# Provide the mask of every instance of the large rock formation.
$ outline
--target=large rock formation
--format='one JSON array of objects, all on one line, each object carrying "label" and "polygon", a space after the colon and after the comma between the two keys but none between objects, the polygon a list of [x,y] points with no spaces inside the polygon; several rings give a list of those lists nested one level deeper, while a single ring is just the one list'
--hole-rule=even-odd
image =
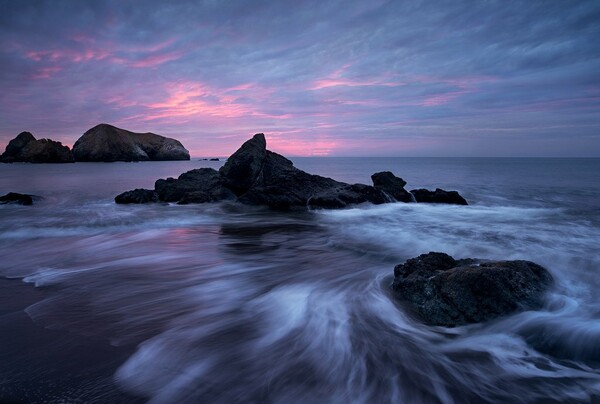
[{"label": "large rock formation", "polygon": [[139,161],[186,160],[190,159],[189,153],[179,141],[152,133],[135,133],[106,124],[99,124],[84,133],[73,146],[73,154],[76,161],[89,162]]},{"label": "large rock formation", "polygon": [[377,173],[373,175],[374,186],[362,184],[348,184],[324,177],[310,174],[296,168],[290,160],[276,153],[267,150],[264,134],[259,133],[242,145],[227,161],[219,171],[209,168],[196,169],[182,174],[177,179],[171,178],[156,180],[154,191],[148,190],[135,190],[119,195],[115,200],[119,203],[142,203],[154,201],[148,192],[155,192],[158,200],[166,202],[189,203],[215,202],[222,200],[229,200],[251,205],[260,205],[281,210],[297,208],[341,208],[354,204],[369,202],[375,204],[399,201],[407,202],[413,200],[412,195],[403,188],[406,183],[400,178],[396,177],[390,172]]},{"label": "large rock formation", "polygon": [[530,261],[490,261],[475,259],[455,260],[445,253],[431,252],[409,260],[395,267],[394,272],[395,277],[392,286],[398,298],[407,303],[420,315],[425,322],[432,325],[455,326],[485,321],[520,310],[535,309],[541,307],[543,294],[553,282],[552,276],[542,267]]},{"label": "large rock formation", "polygon": [[41,139],[37,140],[30,132],[22,132],[17,137],[10,141],[6,147],[5,151],[0,157],[0,161],[7,163],[20,162],[43,163],[70,163],[74,162],[73,154],[68,146],[63,146],[60,142],[47,139]]}]

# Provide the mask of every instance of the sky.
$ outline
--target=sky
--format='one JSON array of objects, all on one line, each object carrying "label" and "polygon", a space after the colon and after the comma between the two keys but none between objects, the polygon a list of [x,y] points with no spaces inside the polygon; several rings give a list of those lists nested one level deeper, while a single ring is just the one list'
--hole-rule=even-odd
[{"label": "sky", "polygon": [[193,156],[228,156],[254,133],[265,132],[269,149],[290,156],[415,156],[600,157],[600,1],[554,0],[308,1],[217,1],[27,1],[0,0],[0,149],[21,131],[30,131],[38,138],[52,138],[70,146],[88,129],[103,122],[133,131],[152,132],[179,139]]}]

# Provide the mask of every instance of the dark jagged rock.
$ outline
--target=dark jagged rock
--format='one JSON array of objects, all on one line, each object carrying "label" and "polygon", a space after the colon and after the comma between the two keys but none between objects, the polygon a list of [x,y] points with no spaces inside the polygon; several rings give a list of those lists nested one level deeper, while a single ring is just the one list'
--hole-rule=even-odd
[{"label": "dark jagged rock", "polygon": [[139,161],[190,160],[189,153],[179,141],[152,133],[137,133],[118,128],[107,124],[99,124],[84,133],[73,146],[73,154],[76,161],[89,162]]},{"label": "dark jagged rock", "polygon": [[414,199],[413,195],[403,188],[407,183],[401,178],[397,177],[390,171],[374,173],[371,177],[374,187],[383,191],[392,197],[397,201],[402,202],[413,202]]},{"label": "dark jagged rock", "polygon": [[394,272],[395,276],[392,287],[398,298],[408,303],[422,318],[428,324],[446,326],[450,327],[489,320],[521,310],[535,309],[541,306],[543,296],[554,280],[546,269],[532,262],[519,260],[513,261],[488,261],[476,259],[455,260],[445,253],[431,252],[409,260],[395,267]]},{"label": "dark jagged rock", "polygon": [[153,190],[143,189],[134,189],[136,190],[127,191],[115,197],[115,202],[121,204],[138,204],[155,202],[159,201],[157,193]]},{"label": "dark jagged rock", "polygon": [[225,186],[232,190],[238,196],[244,194],[253,186],[261,172],[266,155],[266,141],[263,133],[258,133],[245,143],[233,154],[219,171],[223,179]]},{"label": "dark jagged rock", "polygon": [[0,196],[0,204],[7,204],[11,203],[23,205],[32,205],[34,197],[32,195],[10,192],[4,196]]},{"label": "dark jagged rock", "polygon": [[437,187],[435,191],[430,191],[426,189],[416,189],[410,191],[413,196],[417,202],[424,203],[440,203],[462,205],[468,205],[467,201],[456,191],[446,191]]},{"label": "dark jagged rock", "polygon": [[346,184],[341,183],[332,179],[310,174],[296,168],[290,160],[274,152],[267,151],[262,165],[262,169],[256,177],[253,187],[237,199],[242,203],[253,205],[265,205],[272,208],[282,210],[301,207],[306,208],[309,199],[315,195]]},{"label": "dark jagged rock", "polygon": [[74,160],[71,150],[67,146],[63,146],[60,142],[47,139],[41,139],[37,140],[30,132],[22,132],[6,146],[5,152],[0,157],[0,161],[7,163],[19,162],[42,163],[72,163]]},{"label": "dark jagged rock", "polygon": [[211,168],[202,168],[189,171],[182,174],[177,179],[171,178],[157,180],[155,184],[155,189],[160,200],[166,202],[197,203],[212,202],[230,199],[235,199],[233,192],[223,186],[222,178],[217,171]]},{"label": "dark jagged rock", "polygon": [[307,173],[295,167],[290,160],[266,149],[266,142],[264,134],[258,133],[240,147],[218,171],[211,168],[196,169],[182,174],[177,178],[158,179],[155,184],[155,191],[160,201],[181,203],[200,203],[230,200],[250,205],[266,206],[276,210],[301,209],[339,208],[367,202],[377,204],[397,201],[411,201],[413,196],[404,189],[405,182],[390,172],[377,173],[372,176],[375,186],[360,184],[348,184],[324,177]]}]

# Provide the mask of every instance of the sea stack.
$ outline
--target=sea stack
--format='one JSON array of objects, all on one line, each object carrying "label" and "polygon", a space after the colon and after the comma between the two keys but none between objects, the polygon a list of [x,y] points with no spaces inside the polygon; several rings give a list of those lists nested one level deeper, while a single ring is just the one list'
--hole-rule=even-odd
[{"label": "sea stack", "polygon": [[0,161],[6,163],[22,162],[39,163],[74,163],[74,156],[68,146],[63,146],[60,142],[47,139],[37,139],[29,132],[23,132],[10,141],[6,147],[5,151],[0,157]]},{"label": "sea stack", "polygon": [[179,141],[152,133],[137,133],[106,124],[99,124],[84,133],[73,146],[73,154],[77,162],[104,162],[127,161],[156,161],[179,160],[189,160],[190,156],[188,151]]}]

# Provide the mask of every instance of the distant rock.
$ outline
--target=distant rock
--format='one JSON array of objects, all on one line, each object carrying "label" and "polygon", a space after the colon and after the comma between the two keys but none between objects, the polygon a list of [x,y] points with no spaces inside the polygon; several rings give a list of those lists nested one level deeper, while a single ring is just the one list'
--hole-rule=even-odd
[{"label": "distant rock", "polygon": [[47,139],[41,139],[37,140],[30,132],[22,132],[17,137],[10,141],[6,147],[5,151],[0,157],[0,161],[6,163],[20,162],[41,163],[70,163],[74,162],[73,154],[68,146],[63,146],[60,142]]},{"label": "distant rock", "polygon": [[34,196],[26,194],[23,194],[11,192],[3,196],[0,196],[0,204],[7,204],[11,203],[23,205],[32,205],[33,203]]},{"label": "distant rock", "polygon": [[134,189],[136,190],[127,191],[115,197],[115,202],[121,204],[140,204],[144,203],[157,202],[159,201],[157,193],[153,190],[143,189]]},{"label": "distant rock", "polygon": [[411,259],[395,267],[392,287],[399,299],[409,304],[427,324],[452,327],[471,323],[475,323],[489,320],[521,310],[537,309],[541,306],[543,296],[554,280],[547,270],[531,261],[489,261],[477,259],[455,260],[447,254],[436,252],[431,252]]},{"label": "distant rock", "polygon": [[152,133],[137,133],[118,128],[107,124],[99,124],[84,133],[73,146],[73,154],[76,161],[87,162],[141,161],[190,160],[190,154],[179,141]]},{"label": "distant rock", "polygon": [[401,178],[397,177],[390,171],[374,173],[371,177],[374,187],[383,191],[399,202],[415,202],[413,195],[404,189],[406,182]]},{"label": "distant rock", "polygon": [[209,161],[220,161],[219,158],[210,158]]},{"label": "distant rock", "polygon": [[424,203],[440,203],[462,205],[468,205],[467,201],[456,191],[446,191],[437,187],[435,191],[430,191],[426,189],[416,189],[410,191],[413,196],[417,202]]},{"label": "distant rock", "polygon": [[[360,184],[348,184],[324,177],[307,173],[295,167],[292,162],[283,156],[266,149],[266,140],[264,134],[258,133],[242,145],[225,163],[218,171],[211,168],[203,168],[192,170],[182,174],[177,178],[160,179],[155,182],[155,191],[159,200],[164,202],[193,203],[215,202],[225,200],[235,201],[249,205],[266,206],[276,210],[301,209],[325,209],[342,208],[352,205],[364,203],[379,204],[400,201],[406,202],[413,201],[413,197],[404,188],[406,182],[389,172],[376,173],[372,177],[375,186]],[[127,200],[124,195],[118,200]]]}]

